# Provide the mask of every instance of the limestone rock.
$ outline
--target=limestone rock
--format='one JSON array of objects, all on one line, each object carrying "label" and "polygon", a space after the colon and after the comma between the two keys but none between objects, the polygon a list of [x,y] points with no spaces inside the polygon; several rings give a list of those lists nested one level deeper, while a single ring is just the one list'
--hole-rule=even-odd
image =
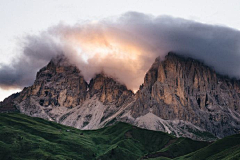
[{"label": "limestone rock", "polygon": [[137,99],[132,106],[131,115],[135,118],[150,112],[159,117],[165,120],[180,120],[192,123],[192,124],[201,128],[221,138],[228,135],[234,134],[239,132],[240,127],[239,123],[240,119],[239,108],[240,110],[240,82],[237,80],[228,78],[228,77],[219,75],[212,69],[206,66],[202,63],[191,58],[186,58],[173,53],[169,53],[164,61],[160,61],[158,57],[146,75],[144,83],[140,90],[136,93]]},{"label": "limestone rock", "polygon": [[240,129],[240,81],[226,77],[216,73],[213,69],[194,59],[177,55],[173,53],[169,53],[164,60],[157,58],[147,73],[142,84],[136,94],[131,91],[123,84],[103,73],[97,74],[88,84],[77,67],[71,64],[65,56],[61,55],[51,60],[48,65],[42,68],[37,74],[35,82],[32,86],[24,88],[22,92],[13,95],[1,102],[0,103],[0,112],[10,112],[18,110],[22,113],[32,116],[39,117],[81,129],[95,129],[110,125],[118,121],[124,121],[135,125],[144,128],[163,131],[178,136],[182,136],[200,140],[214,140],[214,136],[219,138],[238,133]]}]

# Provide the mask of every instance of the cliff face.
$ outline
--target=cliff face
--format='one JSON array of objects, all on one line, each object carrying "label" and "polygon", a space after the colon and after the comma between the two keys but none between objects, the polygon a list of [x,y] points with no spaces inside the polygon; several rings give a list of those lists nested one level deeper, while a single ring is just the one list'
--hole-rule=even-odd
[{"label": "cliff face", "polygon": [[59,56],[54,59],[50,61],[48,65],[40,70],[37,74],[36,79],[33,85],[23,90],[20,95],[20,101],[25,100],[31,97],[37,97],[39,100],[39,105],[46,107],[50,105],[53,106],[64,106],[68,108],[76,107],[77,105],[81,105],[86,98],[87,90],[88,86],[83,77],[80,73],[80,71],[77,67],[70,65],[70,62],[63,56]]},{"label": "cliff face", "polygon": [[217,74],[210,68],[200,62],[190,58],[184,58],[171,53],[170,52],[162,63],[158,58],[146,75],[144,83],[136,95],[137,99],[132,107],[131,114],[134,117],[138,117],[146,114],[150,112],[159,117],[165,120],[178,120],[190,123],[216,135],[216,136],[221,137],[239,132],[240,124],[239,126],[240,118],[239,112],[240,100],[240,82]]},{"label": "cliff face", "polygon": [[74,66],[63,56],[59,56],[54,59],[45,67],[40,70],[33,85],[24,89],[21,93],[12,96],[0,103],[0,111],[7,111],[16,108],[22,113],[32,116],[40,117],[67,125],[82,129],[95,129],[100,128],[118,121],[124,121],[135,125],[147,129],[164,131],[179,136],[183,136],[201,140],[210,140],[215,139],[207,131],[220,138],[232,134],[238,133],[240,129],[240,82],[217,74],[213,70],[202,63],[193,59],[178,56],[173,53],[169,53],[163,62],[157,58],[150,69],[146,74],[144,81],[139,90],[135,95],[122,84],[111,78],[103,74],[98,74],[91,80],[89,84],[85,81],[79,69]]},{"label": "cliff face", "polygon": [[105,121],[115,113],[123,108],[127,104],[132,101],[134,94],[123,85],[119,83],[112,78],[108,77],[102,73],[97,75],[91,80],[89,84],[85,81],[80,71],[76,66],[72,65],[66,57],[61,55],[51,60],[47,66],[42,68],[37,74],[35,82],[32,86],[24,88],[22,92],[15,95],[13,95],[1,102],[0,112],[10,112],[19,110],[20,112],[30,116],[39,117],[58,122],[67,125],[82,129],[96,129],[105,125]]},{"label": "cliff face", "polygon": [[103,74],[97,74],[96,77],[91,80],[89,86],[89,96],[92,97],[95,95],[100,98],[98,99],[105,105],[115,105],[116,107],[120,107],[126,102],[124,101],[129,101],[133,95],[132,91],[128,90],[125,85],[123,85],[119,83],[112,78],[107,77],[107,76],[102,73]]}]

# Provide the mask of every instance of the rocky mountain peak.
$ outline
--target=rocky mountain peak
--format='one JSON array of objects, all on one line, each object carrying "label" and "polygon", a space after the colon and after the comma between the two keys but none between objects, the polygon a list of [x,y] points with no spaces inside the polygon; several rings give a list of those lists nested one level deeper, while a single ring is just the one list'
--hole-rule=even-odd
[{"label": "rocky mountain peak", "polygon": [[186,58],[180,55],[178,55],[173,52],[169,52],[166,56],[164,60],[160,60],[162,59],[159,57],[157,57],[151,67],[148,71],[145,76],[144,83],[145,86],[152,86],[153,83],[157,81],[162,81],[167,77],[165,77],[167,72],[171,73],[175,67],[176,70],[178,66],[178,64],[183,62],[184,63],[186,59],[190,59],[191,58]]},{"label": "rocky mountain peak", "polygon": [[19,101],[26,100],[24,99],[34,98],[36,102],[41,106],[64,106],[68,108],[71,108],[83,103],[86,98],[87,91],[88,85],[84,78],[81,74],[81,71],[77,67],[70,63],[70,61],[63,55],[59,55],[54,58],[49,62],[47,66],[43,67],[37,74],[36,79],[33,85],[23,90],[20,95]]},{"label": "rocky mountain peak", "polygon": [[160,57],[157,57],[151,67],[146,74],[144,80],[144,84],[142,84],[146,86],[150,86],[157,80],[158,74],[158,70],[160,63],[161,65],[161,61]]},{"label": "rocky mountain peak", "polygon": [[125,100],[132,97],[133,96],[133,92],[130,90],[128,90],[126,86],[120,83],[113,78],[112,78],[108,76],[103,73],[99,74],[98,74],[92,79],[91,80],[89,86],[89,93],[92,98],[93,95],[97,95],[100,97],[100,101],[104,103],[105,104],[115,104],[116,106],[120,106]]},{"label": "rocky mountain peak", "polygon": [[[38,77],[40,76],[47,76],[45,75],[51,76],[53,74],[69,74],[74,73],[79,75],[80,77],[80,70],[73,64],[70,61],[65,55],[61,54],[51,59],[51,60],[46,66],[39,70],[39,72],[37,74],[36,80],[42,77]],[[50,78],[48,77],[43,77],[46,78]]]},{"label": "rocky mountain peak", "polygon": [[82,129],[94,129],[109,125],[118,121],[124,121],[140,127],[155,130],[159,130],[171,133],[177,136],[183,136],[195,139],[200,139],[199,134],[209,132],[219,138],[240,132],[240,81],[217,74],[214,70],[197,60],[178,55],[171,52],[163,59],[157,58],[145,76],[143,84],[135,96],[125,85],[118,82],[117,80],[102,73],[98,74],[87,84],[79,69],[75,66],[64,56],[60,55],[52,59],[47,66],[43,67],[37,74],[36,80],[32,86],[26,88],[20,93],[10,97],[0,104],[0,113],[2,108],[5,112],[8,108],[13,111],[16,107],[20,112],[31,116],[35,116],[56,121],[60,123]]},{"label": "rocky mountain peak", "polygon": [[[172,120],[176,119],[190,122],[194,125],[199,126],[219,137],[221,137],[238,132],[240,128],[239,122],[240,118],[239,110],[240,106],[240,88],[239,81],[220,75],[215,72],[209,67],[197,60],[177,55],[173,53],[170,53],[166,56],[164,61],[155,61],[151,69],[147,72],[144,83],[137,95],[138,97],[131,114],[135,117],[150,112],[166,120]],[[231,125],[226,122],[231,120]]]},{"label": "rocky mountain peak", "polygon": [[57,55],[57,56],[52,58],[50,62],[51,63],[55,64],[57,66],[66,66],[73,65],[69,62],[71,61],[63,54],[61,54]]},{"label": "rocky mountain peak", "polygon": [[[167,52],[169,53],[165,56],[165,60],[170,59],[184,59],[185,57],[175,53],[176,52]],[[186,58],[188,58],[187,56]]]}]

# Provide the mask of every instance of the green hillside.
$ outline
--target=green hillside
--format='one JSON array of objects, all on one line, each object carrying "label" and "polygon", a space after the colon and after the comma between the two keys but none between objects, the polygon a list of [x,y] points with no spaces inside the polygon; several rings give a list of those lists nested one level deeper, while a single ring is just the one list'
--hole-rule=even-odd
[{"label": "green hillside", "polygon": [[[235,135],[224,138],[213,143],[196,151],[189,154],[187,154],[183,156],[174,158],[174,160],[239,160],[240,158],[240,135],[238,134],[239,135]],[[149,160],[169,160],[163,157],[158,157],[156,158],[152,158]]]},{"label": "green hillside", "polygon": [[123,160],[132,159],[148,159],[152,158],[157,159],[169,159],[173,158],[182,159],[205,159],[211,156],[212,159],[221,159],[223,155],[227,155],[223,158],[231,158],[239,156],[240,150],[238,145],[240,141],[240,135],[232,136],[218,141],[212,144],[205,142],[194,141],[187,138],[176,138],[168,134],[161,132],[147,130],[138,128],[125,123],[118,123],[112,126],[97,130],[91,131],[82,131],[74,128],[61,125],[54,122],[50,122],[39,118],[34,118],[24,115],[15,113],[17,114],[0,114],[0,159],[53,159],[85,159],[89,160],[94,159],[102,159],[100,160],[115,159]]},{"label": "green hillside", "polygon": [[231,160],[239,160],[240,158],[240,134],[235,135],[231,136],[230,136],[217,141],[210,145],[204,148],[185,156],[178,158],[175,159],[179,160],[204,160],[202,159],[209,160],[216,160],[220,159]]}]

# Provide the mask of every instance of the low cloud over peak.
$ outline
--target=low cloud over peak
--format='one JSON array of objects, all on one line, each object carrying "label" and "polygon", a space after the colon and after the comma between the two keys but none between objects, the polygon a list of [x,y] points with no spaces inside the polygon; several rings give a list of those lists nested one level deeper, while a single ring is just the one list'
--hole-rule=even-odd
[{"label": "low cloud over peak", "polygon": [[82,72],[86,80],[92,78],[95,74],[103,71],[107,74],[113,76],[133,90],[136,90],[143,81],[145,74],[158,55],[162,60],[169,51],[173,51],[179,54],[186,55],[204,61],[205,64],[211,66],[219,73],[228,75],[232,77],[240,78],[240,31],[225,27],[204,24],[183,19],[166,16],[153,17],[153,16],[135,12],[128,12],[115,19],[101,21],[92,23],[78,24],[71,26],[62,24],[51,28],[43,33],[39,36],[27,36],[25,44],[21,53],[19,53],[19,57],[12,61],[12,66],[1,65],[0,72],[0,87],[5,88],[24,87],[32,84],[34,80],[36,72],[42,67],[47,64],[50,59],[56,55],[64,53],[71,61],[77,65]]}]

